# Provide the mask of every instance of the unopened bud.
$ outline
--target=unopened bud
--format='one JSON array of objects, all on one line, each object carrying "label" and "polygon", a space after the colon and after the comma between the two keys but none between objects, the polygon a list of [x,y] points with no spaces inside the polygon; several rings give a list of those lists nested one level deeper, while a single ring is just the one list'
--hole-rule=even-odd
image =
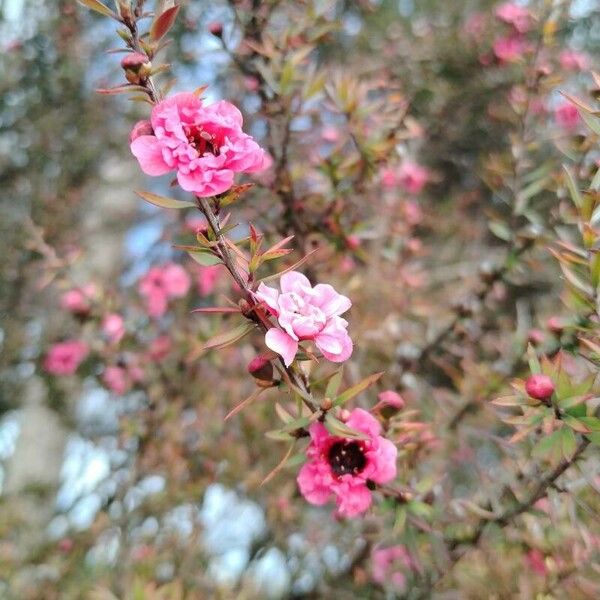
[{"label": "unopened bud", "polygon": [[332,399],[328,398],[324,398],[320,405],[320,407],[323,411],[327,411],[331,409],[333,405]]},{"label": "unopened bud", "polygon": [[386,390],[388,391],[381,392],[378,396],[378,405],[381,407],[385,406],[393,408],[397,410],[403,409],[405,405],[404,399],[396,392],[392,390]]},{"label": "unopened bud", "polygon": [[250,374],[256,379],[258,383],[268,384],[271,385],[273,381],[273,366],[270,360],[261,355],[258,355],[248,364],[247,369]]},{"label": "unopened bud", "polygon": [[531,397],[540,400],[547,400],[554,393],[555,387],[551,378],[546,375],[537,374],[531,376],[526,380],[525,387],[527,394]]},{"label": "unopened bud", "polygon": [[136,123],[133,128],[130,134],[129,139],[130,144],[136,139],[141,136],[150,135],[154,134],[152,126],[149,120],[141,120]]},{"label": "unopened bud", "polygon": [[217,37],[222,37],[223,31],[223,26],[221,22],[214,21],[216,22],[211,22],[208,27],[209,30],[211,34]]},{"label": "unopened bud", "polygon": [[528,340],[532,345],[537,346],[543,343],[544,339],[544,332],[539,329],[531,329],[528,333]]},{"label": "unopened bud", "polygon": [[145,82],[150,74],[151,70],[151,63],[147,56],[139,52],[135,52],[126,55],[121,61],[121,65],[125,72],[126,79],[132,84],[141,84]]},{"label": "unopened bud", "polygon": [[560,335],[564,329],[564,325],[561,319],[556,316],[552,316],[547,320],[546,325],[549,330],[555,334]]}]

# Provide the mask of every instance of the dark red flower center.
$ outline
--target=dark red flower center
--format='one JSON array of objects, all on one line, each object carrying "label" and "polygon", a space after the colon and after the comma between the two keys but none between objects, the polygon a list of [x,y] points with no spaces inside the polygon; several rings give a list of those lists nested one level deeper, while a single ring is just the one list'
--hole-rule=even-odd
[{"label": "dark red flower center", "polygon": [[201,156],[208,152],[218,157],[220,150],[219,145],[216,140],[216,136],[203,129],[202,126],[184,126],[184,132],[190,144],[198,153]]},{"label": "dark red flower center", "polygon": [[360,443],[353,441],[348,442],[340,441],[333,444],[329,450],[328,455],[328,460],[334,474],[340,476],[348,474],[357,475],[365,468],[367,461],[362,447]]}]

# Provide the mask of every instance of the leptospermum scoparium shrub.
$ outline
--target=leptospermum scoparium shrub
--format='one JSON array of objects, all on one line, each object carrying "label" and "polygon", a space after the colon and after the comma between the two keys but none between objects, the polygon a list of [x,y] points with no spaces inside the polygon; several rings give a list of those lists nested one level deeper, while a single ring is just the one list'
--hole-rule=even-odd
[{"label": "leptospermum scoparium shrub", "polygon": [[[598,568],[599,534],[567,520],[582,500],[568,479],[585,461],[597,484],[600,426],[597,376],[600,357],[598,302],[599,123],[597,111],[568,87],[559,95],[560,72],[577,75],[590,64],[586,54],[560,46],[555,37],[563,8],[505,3],[463,20],[458,38],[466,51],[461,69],[480,73],[485,94],[469,88],[477,78],[427,94],[430,74],[415,79],[408,63],[443,62],[458,40],[440,37],[435,48],[415,57],[393,30],[381,40],[375,65],[362,65],[364,78],[333,69],[315,49],[336,32],[334,11],[263,3],[231,3],[245,29],[239,49],[218,22],[208,29],[240,73],[218,92],[198,81],[196,90],[175,92],[157,82],[169,66],[156,62],[170,34],[176,35],[180,6],[158,1],[155,13],[145,13],[145,1],[119,1],[115,11],[96,0],[81,0],[86,6],[118,22],[126,53],[121,65],[127,82],[100,92],[131,95],[147,112],[129,134],[130,149],[145,176],[153,191],[137,191],[144,201],[186,217],[173,222],[173,258],[154,262],[138,279],[137,296],[117,307],[111,294],[92,286],[74,286],[62,296],[61,306],[87,327],[80,339],[51,345],[42,366],[51,375],[68,376],[85,370],[118,397],[137,390],[150,399],[147,410],[125,424],[139,436],[141,469],[160,468],[162,456],[182,457],[171,477],[184,500],[196,469],[219,478],[219,456],[198,468],[199,431],[180,432],[173,417],[200,402],[185,385],[191,380],[219,390],[228,402],[221,436],[228,437],[239,418],[248,448],[247,467],[255,468],[254,444],[270,455],[283,443],[279,458],[259,478],[285,522],[318,506],[328,506],[327,519],[360,523],[363,543],[338,585],[356,590],[371,581],[374,597],[428,598],[450,589],[463,597],[482,597],[486,576],[471,584],[470,559],[500,580],[524,569],[540,578],[520,584],[519,589],[543,594],[575,573],[582,597],[599,589],[586,575]],[[493,245],[494,260],[458,274],[459,283],[445,290],[444,282],[457,276],[436,269],[474,237]],[[564,280],[564,311],[556,294],[538,300],[553,316],[542,325],[526,282],[540,263],[551,274],[557,261]],[[261,129],[241,117],[246,95],[260,104]],[[564,523],[560,548],[554,547],[549,529],[554,518]],[[456,198],[460,218],[435,203],[446,194]],[[206,95],[230,92],[242,102],[208,101]],[[363,1],[356,6],[365,20],[376,7]],[[515,556],[519,559],[487,560],[481,554]],[[292,24],[282,31],[279,9]],[[392,60],[397,46],[407,60]],[[566,557],[564,548],[572,543],[578,549]],[[572,160],[563,170],[559,156]],[[434,72],[451,73],[456,64]],[[444,138],[450,149],[435,147]]]}]

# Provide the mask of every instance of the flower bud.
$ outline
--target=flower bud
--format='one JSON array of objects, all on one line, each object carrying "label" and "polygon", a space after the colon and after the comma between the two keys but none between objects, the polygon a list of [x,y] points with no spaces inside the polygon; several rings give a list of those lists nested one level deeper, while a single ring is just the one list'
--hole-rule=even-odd
[{"label": "flower bud", "polygon": [[129,83],[138,85],[144,83],[150,74],[151,68],[151,63],[148,57],[144,54],[137,52],[136,52],[125,55],[121,62],[121,65],[125,72],[125,76]]},{"label": "flower bud", "polygon": [[270,360],[269,360],[264,356],[258,355],[248,364],[247,369],[250,374],[256,379],[258,384],[266,384],[271,385],[273,381],[273,366]]},{"label": "flower bud", "polygon": [[564,324],[560,318],[556,316],[552,316],[546,321],[546,325],[549,330],[553,333],[557,335],[561,334],[564,328]]},{"label": "flower bud", "polygon": [[378,396],[378,406],[382,407],[385,406],[393,408],[397,410],[403,409],[405,405],[404,399],[396,392],[392,390],[386,390],[388,391],[381,392]]},{"label": "flower bud", "polygon": [[141,136],[148,135],[153,135],[153,129],[150,121],[146,120],[141,120],[136,123],[133,128],[130,134],[129,139],[130,144],[136,139]]},{"label": "flower bud", "polygon": [[555,387],[550,377],[545,375],[538,374],[530,376],[526,381],[525,386],[527,394],[531,397],[540,400],[547,400],[553,394]]},{"label": "flower bud", "polygon": [[209,30],[211,34],[217,37],[222,37],[223,31],[223,26],[221,22],[215,21],[216,22],[211,22],[208,27]]}]

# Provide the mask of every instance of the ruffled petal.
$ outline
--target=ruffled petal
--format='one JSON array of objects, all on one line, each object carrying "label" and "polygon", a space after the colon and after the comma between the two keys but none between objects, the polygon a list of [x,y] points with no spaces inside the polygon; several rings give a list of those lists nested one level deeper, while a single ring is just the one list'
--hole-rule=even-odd
[{"label": "ruffled petal", "polygon": [[283,274],[280,279],[280,285],[282,293],[297,292],[297,293],[303,291],[302,288],[311,288],[311,284],[307,277],[301,273],[296,271],[292,271]]},{"label": "ruffled petal", "polygon": [[270,328],[265,335],[265,342],[268,348],[279,354],[283,357],[285,365],[289,366],[292,362],[298,350],[298,342],[295,340],[282,330],[277,328]]},{"label": "ruffled petal", "polygon": [[167,173],[172,169],[165,161],[163,157],[161,144],[155,136],[151,135],[142,135],[133,140],[130,146],[132,152],[137,159],[143,172],[152,176],[159,176]]}]

